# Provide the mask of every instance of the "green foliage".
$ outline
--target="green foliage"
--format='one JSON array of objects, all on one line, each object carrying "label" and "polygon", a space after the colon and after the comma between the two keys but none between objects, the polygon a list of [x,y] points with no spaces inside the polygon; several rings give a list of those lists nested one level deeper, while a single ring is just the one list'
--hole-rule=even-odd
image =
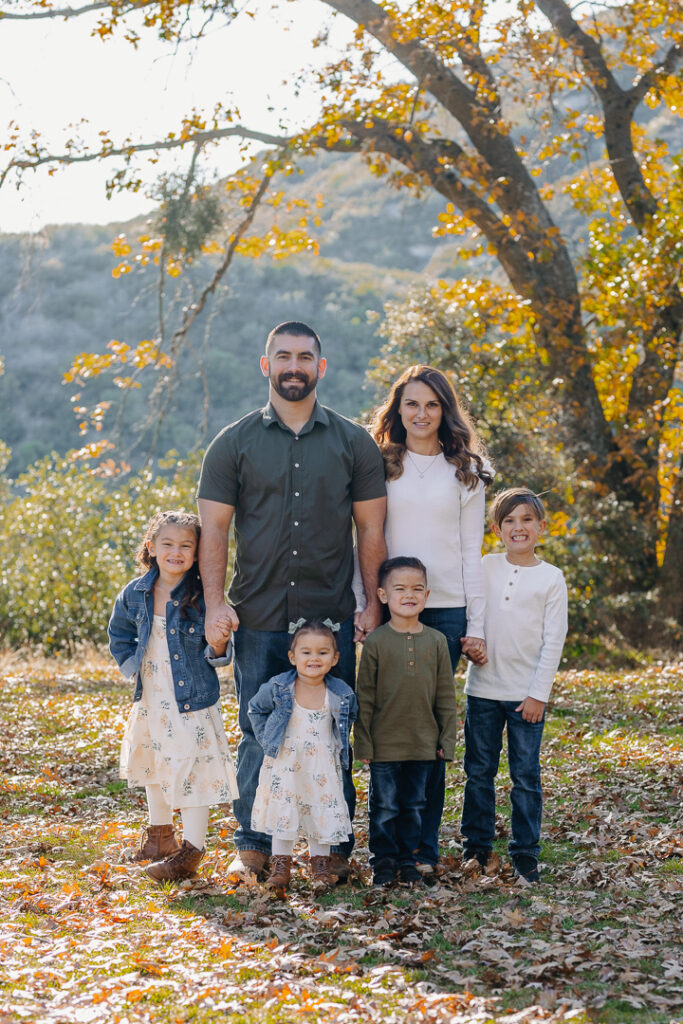
[{"label": "green foliage", "polygon": [[0,545],[4,553],[0,570],[0,632],[6,645],[50,651],[56,649],[72,651],[80,642],[105,642],[107,620],[117,592],[136,572],[133,557],[150,516],[159,509],[180,507],[192,510],[200,457],[182,460],[172,451],[163,462],[168,475],[155,475],[148,467],[117,486],[93,469],[89,458],[47,456],[16,480],[13,495],[8,493],[0,511]]}]

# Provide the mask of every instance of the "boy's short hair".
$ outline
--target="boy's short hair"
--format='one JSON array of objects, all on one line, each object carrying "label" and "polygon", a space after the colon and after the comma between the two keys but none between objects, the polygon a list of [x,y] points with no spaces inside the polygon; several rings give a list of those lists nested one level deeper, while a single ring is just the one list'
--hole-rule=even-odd
[{"label": "boy's short hair", "polygon": [[518,506],[522,504],[528,504],[532,509],[539,522],[544,521],[546,517],[545,509],[542,501],[531,489],[523,487],[516,487],[507,489],[496,494],[490,509],[490,516],[493,523],[500,528],[503,520],[508,515]]},{"label": "boy's short hair", "polygon": [[416,569],[422,573],[427,584],[427,569],[419,558],[410,556],[399,556],[385,560],[380,566],[378,572],[378,586],[384,588],[387,579],[391,572],[395,570],[406,568]]}]

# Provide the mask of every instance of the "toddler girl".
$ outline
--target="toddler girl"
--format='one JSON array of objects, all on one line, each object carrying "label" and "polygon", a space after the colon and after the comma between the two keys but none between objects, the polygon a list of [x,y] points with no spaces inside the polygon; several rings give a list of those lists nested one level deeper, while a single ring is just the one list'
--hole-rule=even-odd
[{"label": "toddler girl", "polygon": [[[109,624],[110,650],[124,675],[135,679],[134,703],[129,716],[121,747],[120,776],[128,779],[128,787],[145,786],[150,817],[135,859],[154,861],[145,870],[153,879],[175,881],[191,876],[203,857],[210,805],[232,802],[238,795],[236,779],[221,716],[218,678],[214,666],[228,664],[231,654],[228,622],[224,623],[225,642],[216,649],[207,646],[204,637],[204,602],[197,561],[200,526],[198,516],[175,510],[153,515],[136,558],[145,574],[129,582],[118,595]],[[182,846],[176,843],[173,827],[173,808],[180,808],[183,828]]]},{"label": "toddler girl", "polygon": [[354,693],[343,681],[329,674],[340,658],[332,623],[301,620],[295,626],[288,657],[294,668],[272,678],[262,686],[249,704],[248,711],[255,735],[265,752],[252,812],[252,829],[272,836],[271,870],[266,885],[284,888],[290,883],[292,856],[295,840],[301,835],[308,839],[311,877],[316,891],[328,890],[338,879],[330,871],[330,846],[347,840],[352,828],[342,785],[342,767],[348,768],[350,727],[356,716],[357,705]]}]

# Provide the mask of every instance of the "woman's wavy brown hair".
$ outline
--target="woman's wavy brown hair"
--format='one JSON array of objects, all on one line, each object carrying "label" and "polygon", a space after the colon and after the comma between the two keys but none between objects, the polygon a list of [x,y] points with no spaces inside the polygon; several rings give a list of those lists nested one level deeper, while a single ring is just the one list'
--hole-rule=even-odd
[{"label": "woman's wavy brown hair", "polygon": [[485,448],[468,413],[461,405],[453,387],[444,373],[434,367],[416,364],[407,368],[395,382],[385,403],[376,411],[371,426],[371,432],[380,448],[385,462],[386,478],[390,480],[400,477],[403,471],[403,462],[406,449],[406,432],[399,413],[399,408],[405,387],[410,383],[423,382],[434,392],[442,407],[442,418],[439,426],[438,437],[446,460],[454,465],[457,478],[463,482],[468,489],[474,488],[480,479],[487,486],[493,479],[492,473],[484,465]]},{"label": "woman's wavy brown hair", "polygon": [[[157,564],[157,559],[149,553],[147,546],[148,542],[155,540],[165,525],[170,525],[194,530],[198,549],[201,532],[200,520],[196,514],[177,510],[157,512],[149,521],[144,537],[135,554],[136,561],[144,573]],[[198,611],[203,590],[197,558],[183,579],[184,592],[180,607],[180,614],[184,614],[185,609],[189,606]]]}]

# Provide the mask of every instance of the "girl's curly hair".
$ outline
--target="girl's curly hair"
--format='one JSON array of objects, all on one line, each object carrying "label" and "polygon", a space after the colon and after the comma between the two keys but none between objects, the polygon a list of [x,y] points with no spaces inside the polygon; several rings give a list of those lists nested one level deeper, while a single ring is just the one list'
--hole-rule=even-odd
[{"label": "girl's curly hair", "polygon": [[[193,530],[195,534],[198,549],[201,532],[200,518],[194,513],[188,513],[181,510],[171,510],[156,513],[149,521],[144,538],[135,554],[136,561],[144,573],[157,564],[157,558],[151,555],[147,547],[148,543],[156,539],[165,526],[176,526]],[[189,605],[198,611],[203,590],[197,558],[186,574],[183,581],[185,585],[183,598],[180,605],[180,612],[182,616]]]}]

